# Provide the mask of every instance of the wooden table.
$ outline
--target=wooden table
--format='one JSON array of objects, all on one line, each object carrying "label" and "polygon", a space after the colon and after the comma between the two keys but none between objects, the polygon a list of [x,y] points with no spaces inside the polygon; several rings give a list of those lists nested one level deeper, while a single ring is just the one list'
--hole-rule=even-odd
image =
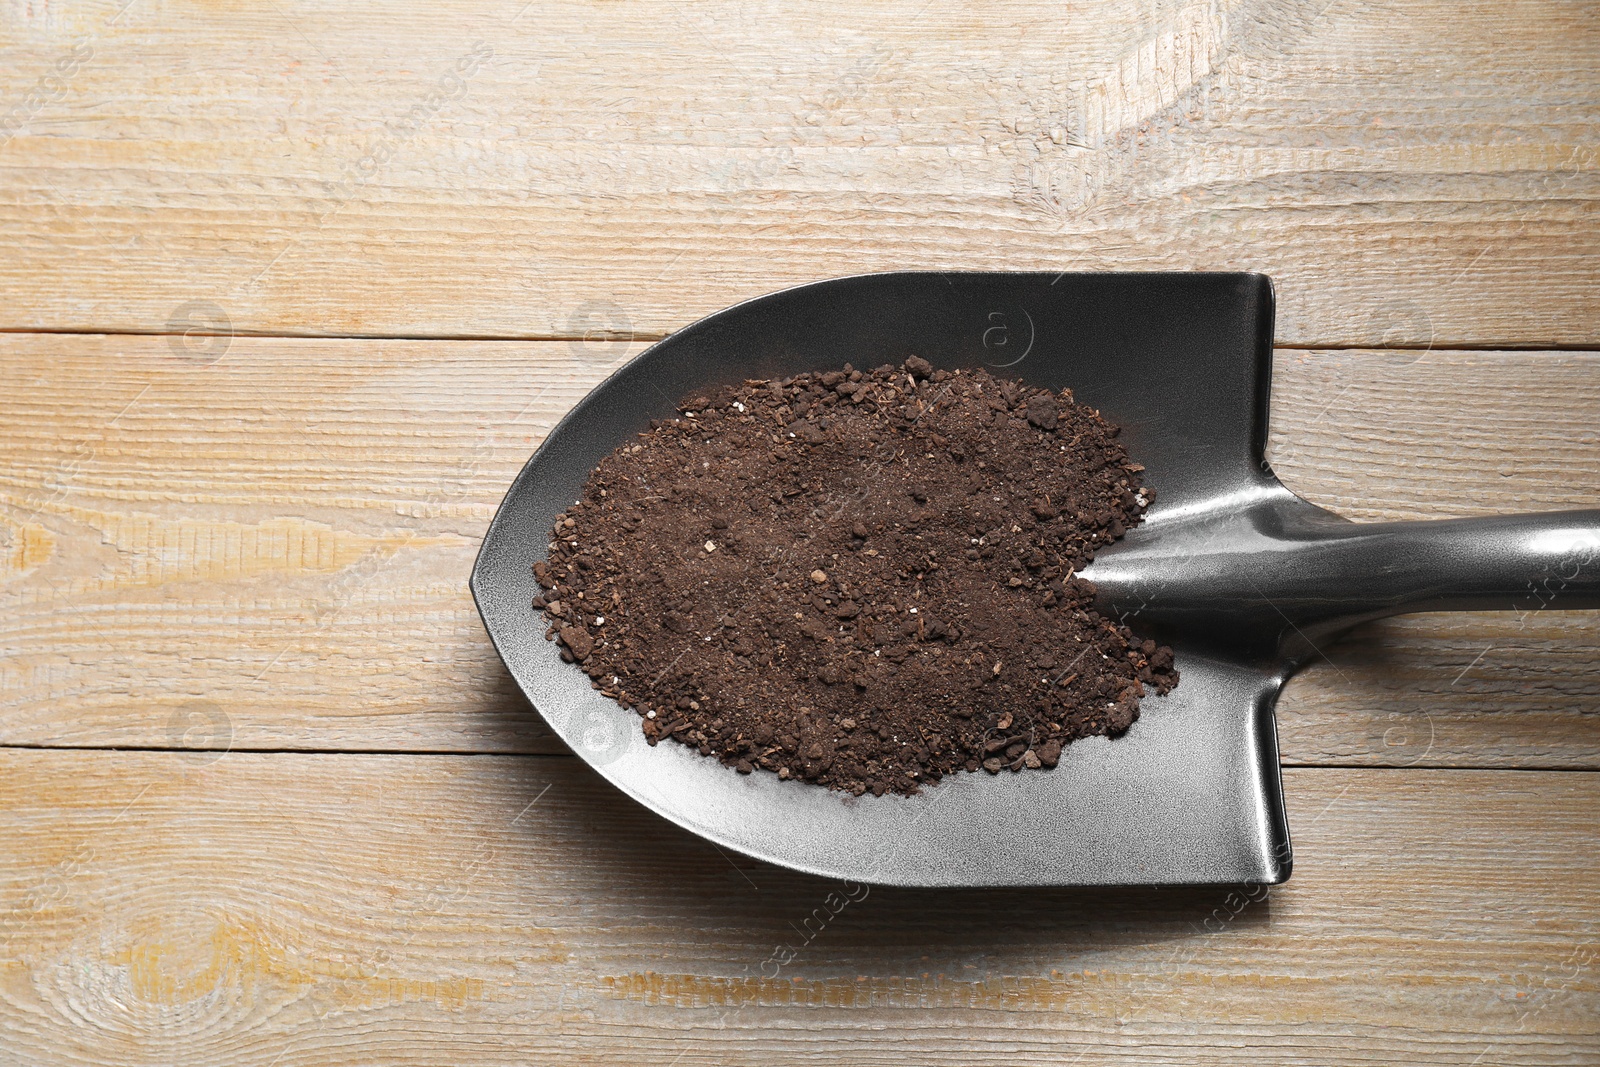
[{"label": "wooden table", "polygon": [[[1600,1061],[1600,629],[1578,613],[1418,616],[1362,627],[1291,683],[1278,710],[1297,872],[1275,890],[927,893],[877,889],[818,921],[830,885],[727,854],[644,813],[567,755],[512,687],[478,623],[464,584],[478,539],[512,475],[562,412],[642,345],[731,302],[805,280],[886,268],[1255,269],[1276,277],[1280,299],[1271,458],[1291,487],[1357,520],[1600,506],[1600,9],[1585,4],[1207,0],[672,4],[455,0],[391,7],[103,0],[9,5],[0,27],[0,1040],[4,1064],[951,1064],[1073,1063],[1574,1064]],[[798,957],[775,975],[763,964],[785,943]]]}]

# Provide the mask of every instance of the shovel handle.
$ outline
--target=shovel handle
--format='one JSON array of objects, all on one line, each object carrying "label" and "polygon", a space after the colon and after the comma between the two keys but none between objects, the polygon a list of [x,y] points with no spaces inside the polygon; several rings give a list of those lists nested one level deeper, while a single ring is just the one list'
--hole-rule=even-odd
[{"label": "shovel handle", "polygon": [[1282,530],[1292,546],[1290,567],[1265,567],[1254,580],[1265,597],[1290,617],[1315,624],[1325,618],[1366,619],[1408,612],[1451,610],[1511,610],[1523,613],[1546,609],[1600,609],[1600,509],[1536,514],[1388,523],[1309,522],[1298,531],[1292,525]]},{"label": "shovel handle", "polygon": [[1152,545],[1147,552],[1110,557],[1086,574],[1101,592],[1102,609],[1131,622],[1135,619],[1205,640],[1298,654],[1317,640],[1367,620],[1409,612],[1452,610],[1510,610],[1525,614],[1544,609],[1600,609],[1600,510],[1409,522],[1355,523],[1293,499],[1254,509],[1231,521],[1196,527],[1185,537]]}]

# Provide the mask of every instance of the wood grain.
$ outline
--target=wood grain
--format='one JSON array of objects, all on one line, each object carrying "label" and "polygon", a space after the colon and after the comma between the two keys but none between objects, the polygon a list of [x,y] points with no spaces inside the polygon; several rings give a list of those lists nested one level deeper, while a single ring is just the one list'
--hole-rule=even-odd
[{"label": "wood grain", "polygon": [[0,984],[0,1061],[31,1065],[611,1064],[1575,1064],[1600,1062],[1600,870],[1592,860],[1600,787],[1600,631],[1591,613],[1415,615],[1357,629],[1289,684],[1277,713],[1297,866],[1280,888],[926,893],[834,885],[730,855],[647,814],[569,757],[551,736],[499,666],[464,588],[478,539],[516,470],[562,413],[640,345],[740,299],[826,276],[891,269],[1252,269],[1275,276],[1280,303],[1271,462],[1294,490],[1353,519],[1375,520],[1600,506],[1600,350],[1600,93],[1600,7],[1582,4],[1342,4],[1319,0],[996,0],[824,4],[451,0],[370,11],[302,0],[94,0],[0,8]]},{"label": "wood grain", "polygon": [[1067,11],[1041,0],[1008,0],[978,9],[944,0],[815,5],[460,0],[387,8],[383,17],[302,0],[251,7],[205,0],[98,0],[80,5],[11,5],[0,14],[0,282],[7,328],[180,332],[197,322],[257,333],[533,338],[612,333],[658,336],[732,302],[805,280],[893,268],[1259,269],[1279,279],[1279,338],[1297,345],[1578,346],[1600,344],[1595,206],[1600,183],[1600,17],[1592,4],[1334,3],[1323,0],[1086,0]]},{"label": "wood grain", "polygon": [[[164,337],[11,337],[0,340],[13,390],[5,401],[12,443],[0,481],[9,551],[3,588],[7,655],[0,665],[8,743],[170,745],[176,736],[206,746],[516,750],[549,737],[508,679],[483,631],[465,586],[480,537],[512,478],[554,422],[636,346],[495,343],[235,341],[218,363],[175,354]],[[216,727],[190,730],[195,704]]]},{"label": "wood grain", "polygon": [[[1600,871],[1590,860],[1600,775],[1588,773],[1293,769],[1285,775],[1298,863],[1285,887],[1248,889],[930,892],[842,886],[728,855],[646,813],[570,758],[378,755],[85,753],[0,751],[0,1044],[15,1067],[207,1063],[237,1067],[443,1063],[856,1064],[1093,1063],[1578,1064],[1599,1056]],[[797,951],[791,963],[768,962],[779,944]]]},{"label": "wood grain", "polygon": [[[465,586],[478,539],[517,469],[558,418],[637,345],[236,338],[214,363],[162,338],[12,335],[0,339],[0,373],[12,386],[0,402],[0,684],[0,743],[33,745],[461,751],[561,751],[505,674],[481,629]],[[1312,499],[1360,519],[1600,506],[1600,353],[1411,353],[1401,368],[1392,352],[1285,352],[1278,356],[1272,458],[1288,484]],[[1362,628],[1290,684],[1279,709],[1287,762],[1600,767],[1600,632],[1589,614],[1418,616]]]}]

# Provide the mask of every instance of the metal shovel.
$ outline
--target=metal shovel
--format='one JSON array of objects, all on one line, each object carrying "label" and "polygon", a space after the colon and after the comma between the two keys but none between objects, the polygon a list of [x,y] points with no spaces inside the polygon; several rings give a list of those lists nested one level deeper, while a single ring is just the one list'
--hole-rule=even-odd
[{"label": "metal shovel", "polygon": [[[555,429],[518,476],[488,531],[471,580],[484,622],[508,668],[549,725],[603,776],[658,814],[725,847],[830,878],[913,886],[1279,883],[1293,863],[1280,782],[1273,705],[1286,678],[1332,636],[1360,621],[1408,611],[1600,607],[1600,511],[1408,523],[1354,524],[1296,497],[1264,462],[1273,333],[1273,292],[1269,278],[1252,274],[915,273],[848,277],[783,291],[718,312],[651,347],[596,388]],[[1067,386],[1123,429],[1125,444],[1159,494],[1144,521],[1082,575],[1098,586],[1101,609],[1175,648],[1182,683],[1167,697],[1146,697],[1140,719],[1123,737],[1078,740],[1049,772],[954,775],[916,796],[854,797],[768,774],[742,775],[679,744],[645,745],[637,716],[604,697],[544,639],[530,564],[545,557],[551,526],[600,459],[690,393],[712,385],[854,364],[874,366],[916,354],[946,368],[981,366],[1056,390]]]}]

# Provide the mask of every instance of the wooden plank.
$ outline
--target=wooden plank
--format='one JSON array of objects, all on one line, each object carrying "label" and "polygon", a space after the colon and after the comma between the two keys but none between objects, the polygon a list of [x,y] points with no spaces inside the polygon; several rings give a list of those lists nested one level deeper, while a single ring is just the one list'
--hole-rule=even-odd
[{"label": "wooden plank", "polygon": [[1324,650],[1327,656],[1294,676],[1279,698],[1277,719],[1282,760],[1289,764],[1325,765],[1600,768],[1600,626],[1592,613],[1551,611],[1520,619],[1513,613],[1424,614],[1380,621],[1358,629]]},{"label": "wooden plank", "polygon": [[483,632],[465,585],[480,537],[512,478],[550,426],[636,345],[603,345],[599,354],[563,343],[301,342],[236,339],[220,363],[176,356],[164,338],[14,336],[0,341],[6,355],[7,463],[0,486],[11,550],[3,588],[7,657],[0,664],[8,743],[220,746],[501,750],[551,744],[548,731],[520,698]]},{"label": "wooden plank", "polygon": [[[560,416],[637,345],[236,338],[214,363],[160,338],[15,335],[0,339],[0,374],[11,386],[0,402],[0,646],[0,742],[31,745],[485,751],[560,750],[511,685],[480,627],[464,585],[481,533],[521,463]],[[1278,355],[1272,458],[1290,486],[1322,504],[1367,520],[1600,505],[1600,353],[1426,352],[1402,368],[1393,353],[1284,351]],[[1401,619],[1362,629],[1288,686],[1279,717],[1288,762],[1600,767],[1599,633],[1589,615],[1486,615]]]},{"label": "wooden plank", "polygon": [[1600,361],[1594,353],[1279,351],[1275,359],[1269,460],[1282,480],[1303,497],[1355,520],[1371,521],[1600,507]]},{"label": "wooden plank", "polygon": [[423,336],[565,337],[606,330],[657,336],[740,299],[816,278],[883,269],[1257,269],[1280,281],[1279,338],[1299,345],[1593,345],[1600,342],[1594,205],[1600,185],[1600,23],[1592,6],[1524,1],[1463,7],[1424,0],[1352,7],[1319,0],[1231,0],[1163,5],[1009,0],[976,11],[948,0],[888,0],[868,5],[717,5],[459,0],[387,10],[384,17],[301,0],[250,10],[182,0],[8,7],[0,41],[0,278],[5,328],[181,331],[198,322],[249,332]]},{"label": "wooden plank", "polygon": [[928,892],[838,885],[728,855],[656,819],[568,758],[374,755],[80,753],[0,751],[0,1044],[16,1067],[206,1063],[237,1067],[302,1067],[326,1063],[847,1064],[1099,1063],[1576,1064],[1599,1056],[1600,871],[1591,858],[1600,776],[1593,773],[1293,769],[1285,775],[1298,861],[1290,883],[1270,889]]}]

